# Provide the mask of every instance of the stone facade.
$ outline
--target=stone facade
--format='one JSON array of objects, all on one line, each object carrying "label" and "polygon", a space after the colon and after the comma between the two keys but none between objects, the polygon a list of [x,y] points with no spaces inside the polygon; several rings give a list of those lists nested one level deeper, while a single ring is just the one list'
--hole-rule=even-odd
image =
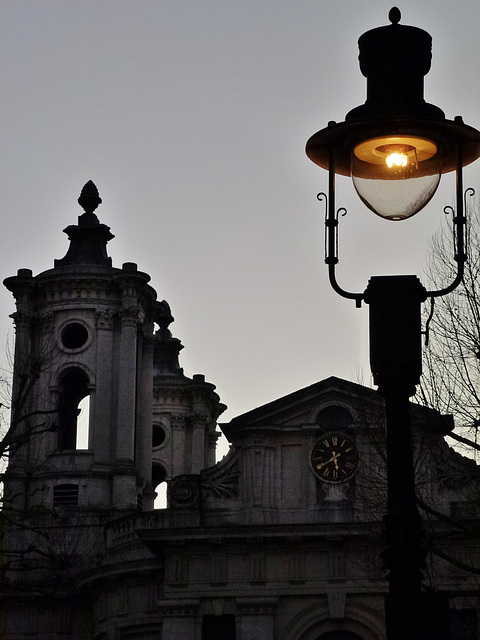
[{"label": "stone facade", "polygon": [[[158,302],[147,276],[131,262],[114,269],[105,249],[112,233],[93,214],[100,200],[94,184],[88,182],[79,201],[84,210],[76,226],[67,227],[71,248],[52,269],[36,276],[24,269],[4,282],[16,298],[16,337],[12,423],[14,438],[5,479],[5,504],[2,516],[2,637],[12,640],[28,637],[106,640],[384,640],[386,583],[382,563],[385,501],[384,416],[382,400],[373,390],[332,377],[219,425],[231,444],[229,455],[216,465],[214,458],[218,419],[224,409],[213,387],[200,374],[188,379],[179,365],[180,342],[168,330],[173,318],[167,302]],[[478,467],[447,447],[443,439],[453,426],[449,417],[412,404],[411,417],[415,440],[417,488],[422,513],[425,551],[425,605],[432,611],[432,638],[456,640],[478,639],[480,540],[477,532],[480,515]],[[89,398],[88,446],[78,445],[78,406]],[[344,467],[338,455],[315,458],[332,445],[356,453]],[[153,509],[156,486],[168,482],[168,508]]]}]

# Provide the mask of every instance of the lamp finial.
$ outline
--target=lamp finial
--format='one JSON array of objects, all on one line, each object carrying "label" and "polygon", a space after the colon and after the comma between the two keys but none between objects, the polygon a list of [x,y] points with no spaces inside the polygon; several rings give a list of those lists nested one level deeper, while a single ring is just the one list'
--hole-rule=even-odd
[{"label": "lamp finial", "polygon": [[396,7],[392,7],[390,11],[388,16],[391,23],[393,24],[397,24],[400,22],[401,18],[401,14],[400,10]]}]

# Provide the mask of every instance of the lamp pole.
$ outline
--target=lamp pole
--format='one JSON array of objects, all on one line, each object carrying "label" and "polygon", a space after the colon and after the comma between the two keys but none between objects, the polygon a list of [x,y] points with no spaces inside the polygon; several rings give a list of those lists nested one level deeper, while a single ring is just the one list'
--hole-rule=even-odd
[{"label": "lamp pole", "polygon": [[[465,196],[474,194],[472,189],[463,194],[462,168],[480,157],[480,132],[464,124],[460,117],[448,121],[440,108],[426,102],[423,97],[423,78],[430,70],[432,41],[428,33],[416,27],[400,25],[400,11],[394,7],[389,14],[391,24],[368,31],[359,38],[360,67],[367,80],[367,99],[365,104],[351,110],[342,123],[331,122],[309,139],[305,152],[312,161],[329,172],[328,195],[319,194],[319,199],[326,203],[326,261],[332,288],[341,296],[354,300],[358,308],[363,301],[369,305],[370,361],[374,381],[386,402],[387,508],[385,520],[387,546],[382,554],[390,590],[386,602],[386,633],[388,640],[423,640],[434,635],[440,640],[433,616],[424,605],[422,589],[423,552],[421,542],[421,522],[416,503],[414,467],[410,418],[410,397],[414,395],[422,372],[421,329],[421,304],[427,299],[445,295],[454,290],[462,280],[466,257],[464,245],[465,227]],[[337,281],[339,213],[346,211],[335,207],[335,174],[351,175],[359,197],[368,208],[386,220],[404,220],[419,212],[433,197],[442,174],[456,170],[456,208],[454,212],[454,260],[457,264],[456,275],[451,283],[437,291],[427,291],[416,276],[372,276],[364,293],[348,292]]]},{"label": "lamp pole", "polygon": [[421,305],[427,292],[415,276],[372,277],[363,297],[369,308],[370,346],[370,362],[375,384],[385,400],[386,420],[387,490],[387,512],[385,519],[387,547],[382,554],[389,584],[389,597],[387,601],[387,639],[392,640],[425,638],[424,632],[428,625],[421,603],[421,569],[423,562],[421,547],[420,518],[416,505],[413,452],[409,410],[410,406],[409,398],[413,395],[421,373]]}]

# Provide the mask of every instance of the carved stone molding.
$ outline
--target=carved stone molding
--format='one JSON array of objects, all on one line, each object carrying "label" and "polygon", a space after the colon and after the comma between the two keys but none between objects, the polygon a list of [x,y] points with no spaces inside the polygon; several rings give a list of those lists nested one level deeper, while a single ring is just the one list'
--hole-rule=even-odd
[{"label": "carved stone molding", "polygon": [[136,305],[124,305],[121,310],[119,315],[120,315],[122,326],[131,327],[136,327],[141,324],[142,321],[140,308]]},{"label": "carved stone molding", "polygon": [[215,446],[218,440],[222,435],[222,433],[218,431],[212,431],[208,433],[207,438],[209,443]]},{"label": "carved stone molding", "polygon": [[104,329],[109,330],[113,329],[115,320],[117,314],[109,309],[104,310],[95,310],[95,320],[96,326],[100,329]]},{"label": "carved stone molding", "polygon": [[189,417],[189,421],[193,428],[205,428],[208,426],[210,419],[209,413],[198,411],[192,413]]},{"label": "carved stone molding", "polygon": [[273,615],[276,610],[278,599],[273,597],[269,597],[265,598],[236,598],[236,604],[240,615]]},{"label": "carved stone molding", "polygon": [[164,617],[196,617],[199,604],[199,600],[193,599],[189,599],[187,600],[177,600],[173,601],[165,600],[159,600],[158,605]]},{"label": "carved stone molding", "polygon": [[30,329],[31,326],[34,319],[34,315],[30,313],[21,311],[19,310],[10,315],[10,316],[14,321],[15,326],[17,330],[24,329]]},{"label": "carved stone molding", "polygon": [[186,422],[187,424],[186,417],[183,415],[172,415],[170,419],[170,423],[172,430],[179,430],[184,431],[186,428]]},{"label": "carved stone molding", "polygon": [[54,315],[53,311],[49,310],[38,314],[31,318],[31,322],[37,327],[40,332],[50,332],[54,325]]}]

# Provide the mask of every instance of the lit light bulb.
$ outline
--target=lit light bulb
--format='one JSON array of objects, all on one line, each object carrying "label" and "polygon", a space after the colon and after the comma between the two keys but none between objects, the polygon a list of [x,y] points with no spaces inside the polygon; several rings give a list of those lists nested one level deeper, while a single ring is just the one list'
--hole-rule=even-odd
[{"label": "lit light bulb", "polygon": [[351,174],[356,191],[366,206],[385,219],[394,220],[401,220],[412,216],[424,207],[434,194],[439,183],[441,172],[441,160],[437,145],[430,140],[415,136],[403,135],[389,135],[366,140],[358,144],[352,149],[351,160]]},{"label": "lit light bulb", "polygon": [[398,167],[406,167],[408,159],[406,154],[397,152],[393,152],[386,156],[385,160],[387,165],[389,168]]}]

